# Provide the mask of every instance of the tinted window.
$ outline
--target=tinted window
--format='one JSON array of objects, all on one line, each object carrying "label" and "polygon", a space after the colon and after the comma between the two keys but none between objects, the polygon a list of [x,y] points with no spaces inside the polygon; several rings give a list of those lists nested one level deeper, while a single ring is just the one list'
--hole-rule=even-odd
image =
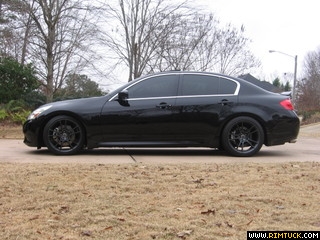
[{"label": "tinted window", "polygon": [[132,87],[128,88],[129,98],[142,98],[157,97],[176,96],[177,93],[178,83],[179,78],[178,75],[166,75],[162,76],[156,76],[142,81],[132,86]]},{"label": "tinted window", "polygon": [[182,86],[182,95],[214,95],[219,93],[219,77],[203,75],[197,75],[187,74],[189,75],[184,75]]},{"label": "tinted window", "polygon": [[222,94],[234,94],[236,90],[237,86],[237,84],[233,81],[223,78],[220,78],[220,88],[219,93]]}]

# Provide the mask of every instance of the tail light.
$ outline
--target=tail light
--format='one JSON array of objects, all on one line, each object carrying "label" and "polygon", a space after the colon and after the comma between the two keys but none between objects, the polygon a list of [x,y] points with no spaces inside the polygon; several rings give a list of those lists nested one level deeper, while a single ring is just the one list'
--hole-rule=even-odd
[{"label": "tail light", "polygon": [[294,108],[290,99],[286,99],[282,101],[281,100],[280,105],[286,109],[287,110],[294,110]]}]

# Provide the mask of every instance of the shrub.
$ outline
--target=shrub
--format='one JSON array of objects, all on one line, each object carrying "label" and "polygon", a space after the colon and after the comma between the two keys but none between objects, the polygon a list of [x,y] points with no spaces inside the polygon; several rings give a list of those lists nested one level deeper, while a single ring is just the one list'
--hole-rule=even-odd
[{"label": "shrub", "polygon": [[0,121],[6,120],[5,119],[9,116],[8,115],[5,109],[0,109]]},{"label": "shrub", "polygon": [[6,110],[9,114],[12,113],[18,112],[23,110],[25,108],[25,104],[23,100],[12,100],[8,102],[5,106]]},{"label": "shrub", "polygon": [[26,104],[21,100],[11,100],[10,102],[5,105],[0,106],[0,121],[4,121],[13,123],[22,124],[27,118],[31,111],[28,109],[26,109]]},{"label": "shrub", "polygon": [[23,124],[24,123],[31,112],[29,111],[24,110],[16,112],[15,112],[11,114],[10,113],[10,117],[12,121],[12,122],[20,124]]},{"label": "shrub", "polygon": [[320,122],[320,111],[314,110],[312,111],[305,111],[300,113],[303,117],[303,124],[308,124]]},{"label": "shrub", "polygon": [[39,83],[36,77],[36,73],[34,67],[31,65],[23,65],[18,62],[13,58],[9,58],[3,57],[5,58],[0,58],[0,95],[1,103],[6,103],[12,99],[22,98],[39,87]]}]

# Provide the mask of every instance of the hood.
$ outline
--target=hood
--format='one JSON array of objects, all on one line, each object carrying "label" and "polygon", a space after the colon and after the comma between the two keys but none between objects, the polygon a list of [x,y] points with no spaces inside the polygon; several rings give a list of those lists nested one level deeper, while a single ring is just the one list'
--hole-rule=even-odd
[{"label": "hood", "polygon": [[51,108],[57,110],[67,110],[74,109],[79,107],[90,106],[96,106],[97,103],[102,101],[104,102],[107,100],[105,96],[100,97],[82,98],[78,99],[66,100],[49,103],[43,106],[46,106],[51,105]]}]

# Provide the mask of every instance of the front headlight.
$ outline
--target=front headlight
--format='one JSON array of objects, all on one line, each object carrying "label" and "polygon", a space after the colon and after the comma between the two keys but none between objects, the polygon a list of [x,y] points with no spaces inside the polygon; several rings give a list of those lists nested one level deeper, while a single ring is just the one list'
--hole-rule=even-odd
[{"label": "front headlight", "polygon": [[48,105],[41,107],[35,110],[28,116],[28,120],[31,120],[36,118],[42,113],[52,107],[52,105]]}]

